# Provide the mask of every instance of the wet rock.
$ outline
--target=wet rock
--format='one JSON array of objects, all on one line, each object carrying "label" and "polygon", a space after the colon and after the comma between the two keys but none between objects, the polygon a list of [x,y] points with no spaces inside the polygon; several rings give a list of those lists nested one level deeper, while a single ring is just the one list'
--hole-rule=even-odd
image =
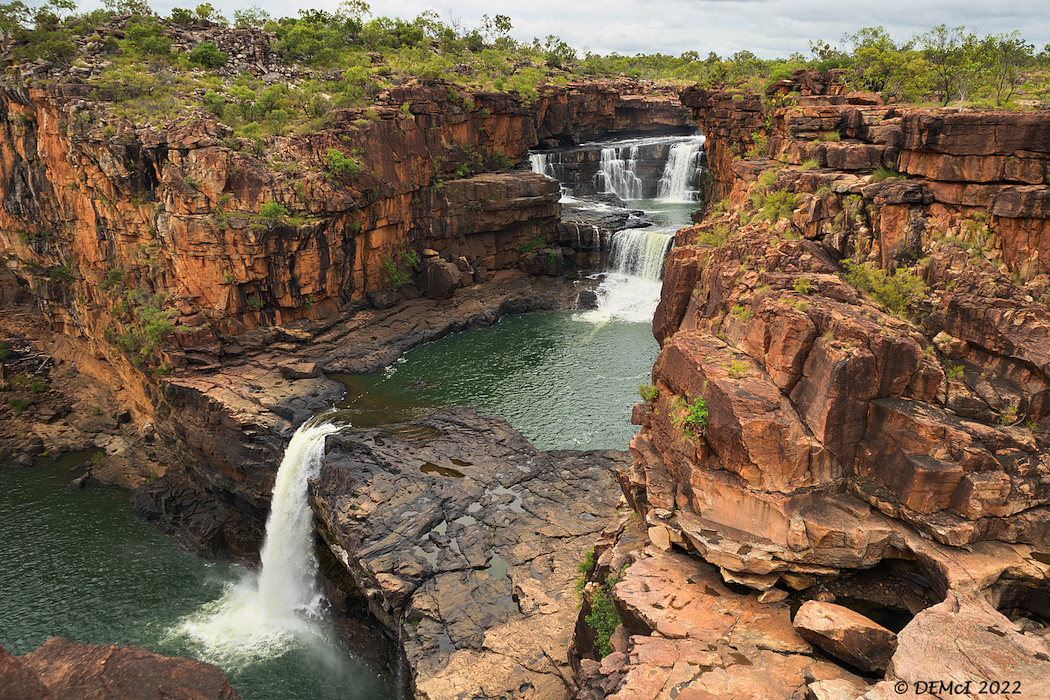
[{"label": "wet rock", "polygon": [[87,486],[91,478],[91,473],[89,469],[83,474],[72,480],[67,487],[70,490],[81,490]]},{"label": "wet rock", "polygon": [[[237,700],[241,697],[230,685],[222,671],[210,664],[183,658],[161,656],[137,647],[99,646],[80,644],[56,637],[48,640],[37,650],[19,658],[22,667],[36,676],[51,694],[42,696],[60,700],[80,700],[84,698],[103,697],[119,700],[161,700],[165,698],[180,697],[208,700]],[[38,690],[34,685],[24,684],[31,691]]]},{"label": "wet rock", "polygon": [[327,543],[368,598],[370,609],[402,639],[420,697],[439,699],[466,692],[472,697],[569,698],[571,685],[564,653],[577,614],[573,583],[578,563],[613,513],[620,492],[610,470],[630,459],[622,452],[537,451],[502,419],[479,417],[473,409],[443,409],[410,429],[330,436],[326,460],[312,488],[312,506],[330,537]]},{"label": "wet rock", "polygon": [[792,624],[802,637],[848,663],[866,672],[884,672],[897,646],[896,634],[862,615],[842,606],[814,601],[806,601],[797,612]]}]

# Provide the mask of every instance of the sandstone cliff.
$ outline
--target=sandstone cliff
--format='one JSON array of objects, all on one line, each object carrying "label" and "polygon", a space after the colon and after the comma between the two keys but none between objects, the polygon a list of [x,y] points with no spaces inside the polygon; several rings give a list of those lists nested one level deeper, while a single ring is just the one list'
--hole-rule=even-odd
[{"label": "sandstone cliff", "polygon": [[[107,57],[97,40],[77,38],[81,62],[67,72],[39,62],[17,66],[0,87],[3,138],[0,142],[0,254],[6,260],[0,286],[2,299],[33,299],[58,331],[75,340],[64,355],[83,369],[100,368],[99,381],[119,381],[136,425],[168,446],[175,463],[190,468],[196,484],[258,518],[266,509],[270,483],[291,426],[341,391],[319,372],[371,370],[395,360],[404,349],[449,333],[491,323],[502,314],[572,304],[572,287],[528,284],[521,273],[562,275],[592,254],[577,255],[570,236],[559,228],[558,186],[527,168],[526,150],[618,134],[687,127],[692,120],[673,94],[629,79],[548,86],[530,103],[515,94],[471,92],[439,80],[396,82],[366,110],[338,110],[331,129],[302,136],[240,138],[203,108],[130,117],[118,94],[97,87]],[[270,85],[303,79],[310,69],[284,66],[265,31],[167,27],[177,49],[212,40],[232,58],[216,75],[225,80],[248,72]],[[203,514],[193,540],[210,552],[225,517]],[[119,38],[126,17],[96,30]],[[304,373],[280,365],[312,364]]]},{"label": "sandstone cliff", "polygon": [[[648,614],[639,587],[672,544],[695,553],[720,570],[724,580],[774,594],[776,586],[811,596],[845,573],[898,563],[916,573],[929,593],[1003,630],[1030,678],[1045,673],[1045,641],[1029,649],[1016,630],[1045,630],[1050,528],[1050,406],[1046,405],[1049,324],[1044,234],[1050,219],[1050,120],[1046,113],[971,113],[886,106],[868,95],[817,95],[766,106],[754,96],[689,89],[681,95],[705,133],[711,173],[703,222],[677,233],[652,331],[663,348],[653,370],[654,399],[635,408],[634,420],[643,427],[630,446],[636,462],[619,477],[633,508],[646,520],[651,545],[616,560],[630,564],[612,596],[634,642],[622,644],[623,660],[581,670],[592,691],[619,697],[658,697],[663,681],[644,693],[623,694],[645,670],[644,634],[678,623],[670,636],[703,639],[708,629],[680,598],[673,612]],[[913,647],[891,663],[888,677],[913,682],[941,656],[920,663]],[[928,633],[968,639],[964,613],[928,618]],[[618,567],[608,545],[593,580]],[[723,658],[729,677],[741,679],[746,670]],[[689,687],[715,688],[711,675]],[[576,648],[590,654],[585,635]],[[863,693],[863,683],[843,697]]]}]

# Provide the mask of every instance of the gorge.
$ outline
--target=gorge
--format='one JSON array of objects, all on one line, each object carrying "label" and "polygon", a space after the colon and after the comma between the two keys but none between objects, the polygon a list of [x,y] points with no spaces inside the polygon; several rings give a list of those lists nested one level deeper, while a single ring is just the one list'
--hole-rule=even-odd
[{"label": "gorge", "polygon": [[[892,697],[926,679],[1011,679],[1037,698],[1047,670],[1048,472],[1046,457],[1046,231],[1050,132],[1045,112],[961,112],[890,105],[801,74],[763,99],[739,90],[666,89],[627,80],[548,87],[533,102],[433,81],[398,86],[377,96],[373,115],[348,109],[331,132],[273,139],[264,154],[203,112],[161,128],[107,127],[78,115],[97,109],[83,85],[36,80],[4,86],[0,241],[6,262],[0,296],[35,303],[49,323],[39,334],[55,385],[87,375],[111,392],[32,402],[5,424],[4,458],[93,446],[105,451],[91,478],[133,489],[135,510],[199,553],[254,560],[275,499],[277,467],[297,426],[346,397],[344,418],[360,429],[326,436],[322,462],[308,489],[325,591],[333,606],[373,621],[397,681],[420,698]],[[520,365],[477,374],[482,391],[512,402],[526,389],[557,397],[608,373],[616,390],[571,404],[536,401],[534,417],[486,418],[459,404],[456,363],[486,365],[473,343],[540,369],[523,379]],[[896,608],[908,622],[857,657],[802,626],[813,605],[859,597],[870,606]],[[546,367],[556,332],[572,347],[584,336],[640,366],[573,356]],[[210,32],[221,46],[253,41],[264,68],[281,68],[261,35]],[[598,403],[597,427],[630,416],[640,431],[593,439],[586,409]],[[6,383],[44,359],[24,341],[4,366]],[[178,618],[221,595],[215,585]],[[377,681],[361,698],[399,692]],[[32,666],[31,646],[4,638]],[[602,279],[573,279],[579,269],[606,272]],[[701,142],[710,171],[697,173]]]}]

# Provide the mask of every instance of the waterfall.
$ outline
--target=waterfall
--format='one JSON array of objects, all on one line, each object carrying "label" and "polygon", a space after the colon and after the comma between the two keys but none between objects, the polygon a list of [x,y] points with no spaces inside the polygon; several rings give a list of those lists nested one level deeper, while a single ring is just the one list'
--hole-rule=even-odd
[{"label": "waterfall", "polygon": [[659,282],[662,277],[663,261],[674,238],[665,232],[648,229],[631,229],[617,232],[611,237],[609,254],[612,272],[638,277],[645,282]]},{"label": "waterfall", "polygon": [[635,144],[628,147],[613,147],[601,149],[599,170],[595,176],[595,188],[602,192],[613,192],[623,200],[641,199],[643,195],[643,180],[635,173],[635,167],[639,154],[639,145]]},{"label": "waterfall", "polygon": [[[587,144],[581,150],[593,151],[600,147],[598,166],[592,181],[596,191],[613,193],[624,200],[631,200],[631,206],[643,209],[655,223],[652,227],[627,229],[615,232],[602,246],[608,267],[597,290],[598,309],[577,314],[579,318],[595,322],[615,320],[649,323],[659,301],[664,258],[672,246],[675,230],[689,224],[689,215],[695,207],[697,175],[704,142],[704,136],[678,137],[636,139],[612,144]],[[565,177],[580,179],[580,162],[593,164],[593,160],[566,157],[563,151],[531,154],[533,171],[559,180],[563,186],[562,202],[599,210],[610,205],[571,196],[565,192]],[[577,164],[570,168],[565,167],[566,162]]]},{"label": "waterfall", "polygon": [[299,643],[320,634],[310,621],[320,618],[324,598],[317,584],[317,563],[313,553],[312,526],[313,515],[307,500],[308,480],[317,476],[324,454],[325,437],[341,430],[342,426],[326,422],[326,415],[321,415],[307,421],[296,431],[288,445],[276,476],[258,575],[248,573],[220,598],[183,619],[170,633],[170,637],[184,637],[197,648],[202,659],[227,666],[243,665],[254,660],[279,656]]},{"label": "waterfall", "polygon": [[662,201],[671,202],[690,202],[695,201],[697,192],[693,186],[699,166],[699,160],[702,153],[703,137],[698,137],[685,141],[678,142],[671,145],[664,171],[658,183],[657,198]]}]

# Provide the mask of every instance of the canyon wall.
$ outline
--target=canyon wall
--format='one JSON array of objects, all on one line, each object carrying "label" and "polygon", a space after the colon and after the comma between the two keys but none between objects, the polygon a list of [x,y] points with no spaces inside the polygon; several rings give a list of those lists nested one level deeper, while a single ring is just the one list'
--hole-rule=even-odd
[{"label": "canyon wall", "polygon": [[[927,639],[958,639],[988,655],[1010,656],[1034,678],[1046,673],[1046,589],[1050,571],[1050,409],[1047,403],[1050,324],[1045,246],[1050,210],[1050,114],[968,111],[887,106],[872,94],[773,96],[768,100],[737,92],[688,89],[682,95],[704,132],[711,171],[701,223],[679,231],[665,269],[664,287],[652,330],[663,348],[653,368],[651,400],[635,407],[632,420],[643,427],[630,446],[635,463],[619,472],[620,484],[647,531],[643,546],[627,526],[599,543],[585,614],[605,576],[620,572],[611,592],[625,629],[615,661],[593,662],[590,626],[579,623],[575,645],[584,697],[656,697],[680,680],[676,659],[689,659],[697,640],[712,639],[702,595],[694,602],[663,581],[704,578],[703,566],[714,566],[724,581],[762,591],[769,615],[785,615],[780,643],[806,644],[791,630],[783,597],[827,595],[835,580],[856,580],[857,570],[907,571],[914,589],[945,603],[926,610],[906,585],[883,604],[921,614],[913,622]],[[759,653],[734,661],[726,651],[714,673],[701,672],[687,682],[690,688],[754,694]],[[913,682],[947,659],[904,632],[885,678]],[[787,696],[809,683],[831,681],[814,670],[800,675],[769,697]],[[841,697],[858,697],[868,683],[839,676]],[[998,635],[977,641],[969,620],[982,619]],[[674,547],[697,554],[706,564],[668,554]],[[671,639],[654,658],[652,632]],[[891,682],[863,697],[891,697]],[[813,697],[829,691],[809,685]]]}]

